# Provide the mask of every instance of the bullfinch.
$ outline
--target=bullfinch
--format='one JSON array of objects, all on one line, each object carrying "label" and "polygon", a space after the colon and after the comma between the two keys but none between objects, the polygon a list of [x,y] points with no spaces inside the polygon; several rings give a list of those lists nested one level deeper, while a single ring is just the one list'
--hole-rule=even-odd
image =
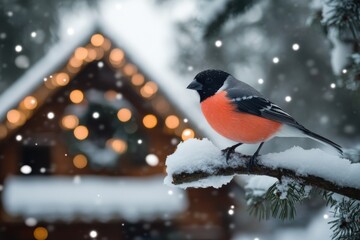
[{"label": "bullfinch", "polygon": [[248,169],[256,164],[256,159],[263,144],[274,137],[307,137],[320,142],[333,148],[342,155],[342,148],[337,144],[309,130],[299,123],[292,117],[278,106],[271,102],[251,86],[235,78],[230,74],[220,70],[209,69],[198,73],[187,88],[197,91],[200,97],[200,104],[204,116],[213,129],[223,136],[238,143],[223,150],[227,161],[236,148],[244,143],[249,144],[255,144],[260,143],[258,148],[251,158],[248,164]]}]

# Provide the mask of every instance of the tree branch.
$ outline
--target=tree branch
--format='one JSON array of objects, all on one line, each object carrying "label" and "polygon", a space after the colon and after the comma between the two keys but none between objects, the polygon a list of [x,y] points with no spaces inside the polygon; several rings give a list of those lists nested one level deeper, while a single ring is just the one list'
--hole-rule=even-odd
[{"label": "tree branch", "polygon": [[[262,161],[260,160],[257,165],[252,168],[249,173],[246,164],[251,156],[247,155],[243,155],[239,153],[234,153],[229,161],[232,162],[228,166],[224,165],[213,169],[212,173],[209,173],[209,171],[197,170],[191,173],[187,173],[186,171],[178,172],[172,174],[172,183],[175,185],[197,181],[212,176],[228,176],[236,174],[244,174],[265,175],[281,179],[282,175],[301,182],[303,184],[317,187],[343,195],[355,199],[360,200],[360,189],[350,186],[342,186],[324,177],[320,177],[309,173],[302,175],[298,174],[294,169],[288,168],[283,166],[274,168],[266,165],[266,160]],[[337,171],[337,169],[332,169],[332,171]],[[343,176],[347,176],[345,172]],[[237,164],[234,164],[235,160]]]}]

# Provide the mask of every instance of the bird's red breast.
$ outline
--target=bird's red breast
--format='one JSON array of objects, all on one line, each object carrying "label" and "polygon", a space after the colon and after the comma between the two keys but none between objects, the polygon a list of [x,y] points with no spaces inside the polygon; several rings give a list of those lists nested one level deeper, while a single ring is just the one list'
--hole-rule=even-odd
[{"label": "bird's red breast", "polygon": [[226,96],[226,92],[222,91],[212,96],[201,102],[201,108],[205,117],[209,123],[218,133],[231,140],[244,143],[256,143],[265,141],[275,134],[280,128],[282,124],[278,122],[250,114],[246,113],[242,113],[236,110],[236,105]]}]

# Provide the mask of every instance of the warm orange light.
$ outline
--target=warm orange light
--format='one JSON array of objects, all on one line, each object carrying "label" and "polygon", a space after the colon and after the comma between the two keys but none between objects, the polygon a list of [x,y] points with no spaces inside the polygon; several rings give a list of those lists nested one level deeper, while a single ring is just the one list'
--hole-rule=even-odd
[{"label": "warm orange light", "polygon": [[29,110],[32,110],[36,108],[38,103],[37,104],[37,99],[35,97],[31,96],[27,96],[23,101],[24,107]]},{"label": "warm orange light", "polygon": [[15,124],[19,123],[21,119],[21,115],[20,111],[16,110],[17,109],[13,109],[7,112],[7,119],[10,123]]},{"label": "warm orange light", "polygon": [[140,93],[143,97],[147,98],[150,97],[155,93],[157,92],[158,88],[156,83],[152,82],[148,82],[140,89]]},{"label": "warm orange light", "polygon": [[82,65],[83,61],[78,59],[79,58],[73,57],[72,57],[69,62],[70,66],[74,68],[78,68]]},{"label": "warm orange light", "polygon": [[8,122],[10,125],[8,125],[9,128],[14,129],[16,127],[23,125],[26,121],[26,116],[23,112],[19,110],[13,109],[14,110],[10,110],[7,114],[7,118]]},{"label": "warm orange light", "polygon": [[152,115],[153,114],[150,114],[146,115],[143,119],[143,123],[146,128],[154,128],[157,124],[157,120],[156,116]]},{"label": "warm orange light", "polygon": [[64,86],[68,84],[70,79],[69,75],[65,73],[58,73],[55,77],[55,81],[56,85],[60,86]]},{"label": "warm orange light", "polygon": [[114,49],[110,52],[109,59],[111,64],[116,65],[120,65],[124,59],[124,52],[120,49],[116,48]]},{"label": "warm orange light", "polygon": [[39,227],[35,228],[35,229],[33,233],[35,239],[38,240],[43,240],[47,239],[48,235],[48,232],[46,228],[42,227]]},{"label": "warm orange light", "polygon": [[132,84],[136,86],[139,86],[143,84],[144,82],[144,77],[143,75],[138,73],[138,74],[133,75],[131,79]]},{"label": "warm orange light", "polygon": [[172,115],[168,116],[165,120],[165,125],[170,129],[174,129],[178,127],[180,122],[178,117],[175,116],[175,115]]},{"label": "warm orange light", "polygon": [[95,49],[96,53],[96,60],[101,60],[103,58],[104,54],[104,49],[102,48],[97,48]]},{"label": "warm orange light", "polygon": [[114,151],[121,154],[122,153],[124,153],[127,149],[127,143],[124,141],[120,139],[111,139],[107,141],[107,145]]},{"label": "warm orange light", "polygon": [[80,125],[81,126],[77,126],[74,130],[74,136],[79,140],[83,140],[87,138],[89,133],[89,132],[86,126]]},{"label": "warm orange light", "polygon": [[77,116],[73,115],[68,115],[63,117],[61,122],[63,127],[66,129],[73,129],[78,126],[79,122],[79,118],[78,120]]},{"label": "warm orange light", "polygon": [[82,169],[86,167],[88,163],[88,161],[85,155],[81,154],[76,155],[73,159],[73,163],[76,168]]},{"label": "warm orange light", "polygon": [[7,135],[8,133],[8,129],[6,128],[7,127],[1,124],[0,127],[0,139],[4,139]]},{"label": "warm orange light", "polygon": [[194,138],[195,134],[193,130],[189,128],[185,129],[184,129],[182,133],[182,137],[181,135],[183,141],[187,140],[188,139]]},{"label": "warm orange light", "polygon": [[84,60],[87,56],[88,54],[88,50],[87,49],[83,47],[80,47],[76,49],[74,55],[76,56],[74,57],[80,60]]},{"label": "warm orange light", "polygon": [[118,119],[122,122],[126,122],[130,120],[132,115],[131,111],[130,110],[126,108],[123,108],[119,110],[117,114]]},{"label": "warm orange light", "polygon": [[136,73],[137,71],[137,69],[135,65],[128,63],[130,64],[127,64],[125,65],[123,70],[125,74],[126,75],[130,76]]},{"label": "warm orange light", "polygon": [[44,85],[49,89],[52,89],[56,88],[56,83],[53,82],[53,79],[46,79],[48,80],[44,81]]},{"label": "warm orange light", "polygon": [[105,38],[104,41],[103,45],[102,43],[102,48],[106,51],[110,50],[111,46],[111,43],[109,39]]},{"label": "warm orange light", "polygon": [[82,102],[84,98],[84,95],[82,91],[78,90],[75,90],[71,91],[71,92],[69,96],[70,100],[74,103],[77,104]]},{"label": "warm orange light", "polygon": [[104,42],[104,37],[100,34],[94,34],[91,38],[91,42],[94,46],[98,47],[102,45]]},{"label": "warm orange light", "polygon": [[79,72],[80,70],[81,69],[77,68],[72,67],[69,63],[66,67],[66,70],[70,73],[75,74]]},{"label": "warm orange light", "polygon": [[140,90],[141,97],[142,95],[144,98],[148,98],[152,96],[153,95],[149,94],[149,92],[145,89],[147,88],[142,87]]},{"label": "warm orange light", "polygon": [[97,55],[97,53],[95,49],[91,48],[88,50],[88,54],[86,59],[85,60],[85,61],[90,62],[94,61],[96,59]]},{"label": "warm orange light", "polygon": [[117,92],[112,90],[109,90],[104,93],[104,97],[109,101],[111,101],[115,100],[118,93]]}]

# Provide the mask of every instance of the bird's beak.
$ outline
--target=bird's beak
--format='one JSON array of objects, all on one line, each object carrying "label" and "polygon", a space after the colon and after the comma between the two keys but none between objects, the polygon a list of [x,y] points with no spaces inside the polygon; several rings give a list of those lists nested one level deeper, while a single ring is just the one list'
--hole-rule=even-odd
[{"label": "bird's beak", "polygon": [[203,86],[202,84],[195,80],[193,80],[187,87],[187,89],[198,90],[202,90]]}]

